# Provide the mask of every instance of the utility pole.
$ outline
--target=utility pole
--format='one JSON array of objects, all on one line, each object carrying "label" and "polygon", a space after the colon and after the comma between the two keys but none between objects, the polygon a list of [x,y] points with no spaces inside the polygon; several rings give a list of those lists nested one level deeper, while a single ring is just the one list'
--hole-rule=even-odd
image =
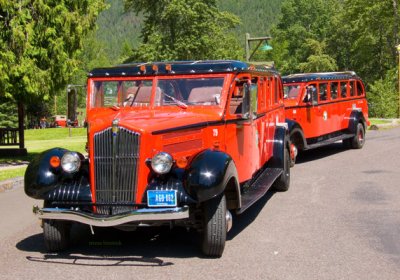
[{"label": "utility pole", "polygon": [[[252,57],[258,49],[263,42],[268,42],[268,40],[272,39],[272,38],[268,36],[262,37],[257,37],[251,38],[249,33],[246,33],[245,52],[246,50],[246,62],[249,62]],[[258,42],[258,43],[252,53],[250,55],[250,42],[254,42],[252,41]]]}]

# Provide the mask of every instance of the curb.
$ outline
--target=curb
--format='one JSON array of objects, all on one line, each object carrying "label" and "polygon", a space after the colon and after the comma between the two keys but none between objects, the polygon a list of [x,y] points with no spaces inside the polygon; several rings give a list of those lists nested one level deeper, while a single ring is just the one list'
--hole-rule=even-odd
[{"label": "curb", "polygon": [[1,193],[15,189],[21,187],[23,187],[24,183],[24,177],[16,177],[16,178],[0,181],[0,193]]}]

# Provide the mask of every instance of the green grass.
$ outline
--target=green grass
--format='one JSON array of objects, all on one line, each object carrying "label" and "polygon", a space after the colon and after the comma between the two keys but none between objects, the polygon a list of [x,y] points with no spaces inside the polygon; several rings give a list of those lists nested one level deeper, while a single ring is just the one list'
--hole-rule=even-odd
[{"label": "green grass", "polygon": [[391,120],[381,119],[369,118],[369,120],[371,124],[371,125],[384,124],[388,124],[392,122]]},{"label": "green grass", "polygon": [[22,167],[3,170],[0,173],[0,181],[9,179],[19,177],[24,176],[25,170],[26,170],[26,166]]},{"label": "green grass", "polygon": [[[86,129],[82,128],[51,128],[47,129],[35,129],[25,130],[25,146],[28,152],[28,155],[23,157],[0,157],[0,163],[18,164],[22,163],[29,162],[37,155],[46,150],[57,147],[63,148],[74,151],[85,153],[85,145],[87,140]],[[19,176],[23,176],[26,167],[22,167],[20,168],[2,170],[0,173],[0,180],[4,180],[14,178]]]}]

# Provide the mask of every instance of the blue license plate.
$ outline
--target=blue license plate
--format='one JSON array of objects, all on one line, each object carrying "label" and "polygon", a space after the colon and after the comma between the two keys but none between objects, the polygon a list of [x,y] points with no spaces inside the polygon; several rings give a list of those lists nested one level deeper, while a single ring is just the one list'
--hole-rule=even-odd
[{"label": "blue license plate", "polygon": [[176,190],[148,190],[147,193],[147,203],[149,207],[172,207],[177,206],[177,199]]}]

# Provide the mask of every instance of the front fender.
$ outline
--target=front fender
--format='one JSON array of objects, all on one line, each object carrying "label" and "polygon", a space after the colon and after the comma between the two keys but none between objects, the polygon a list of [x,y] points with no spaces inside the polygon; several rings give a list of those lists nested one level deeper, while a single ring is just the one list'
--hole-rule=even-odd
[{"label": "front fender", "polygon": [[185,170],[184,179],[184,186],[189,195],[199,202],[203,202],[219,195],[224,192],[226,186],[231,178],[235,178],[237,182],[238,175],[236,167],[231,157],[226,153],[209,149],[198,154],[191,162],[190,166]]},{"label": "front fender", "polygon": [[288,129],[285,128],[287,127],[281,126],[277,126],[275,130],[274,140],[273,151],[273,155],[269,162],[268,163],[268,167],[273,168],[279,168],[283,169],[284,168],[284,164],[285,158],[284,156],[285,148],[289,149],[289,142],[290,144]]},{"label": "front fender", "polygon": [[55,168],[50,165],[50,157],[57,156],[61,159],[62,157],[68,150],[60,148],[54,148],[43,152],[31,161],[26,170],[24,180],[24,189],[26,194],[31,197],[37,199],[43,199],[49,201],[91,201],[91,195],[88,176],[88,166],[87,161],[83,161],[80,170],[73,174],[69,174],[63,171],[61,167]]}]

